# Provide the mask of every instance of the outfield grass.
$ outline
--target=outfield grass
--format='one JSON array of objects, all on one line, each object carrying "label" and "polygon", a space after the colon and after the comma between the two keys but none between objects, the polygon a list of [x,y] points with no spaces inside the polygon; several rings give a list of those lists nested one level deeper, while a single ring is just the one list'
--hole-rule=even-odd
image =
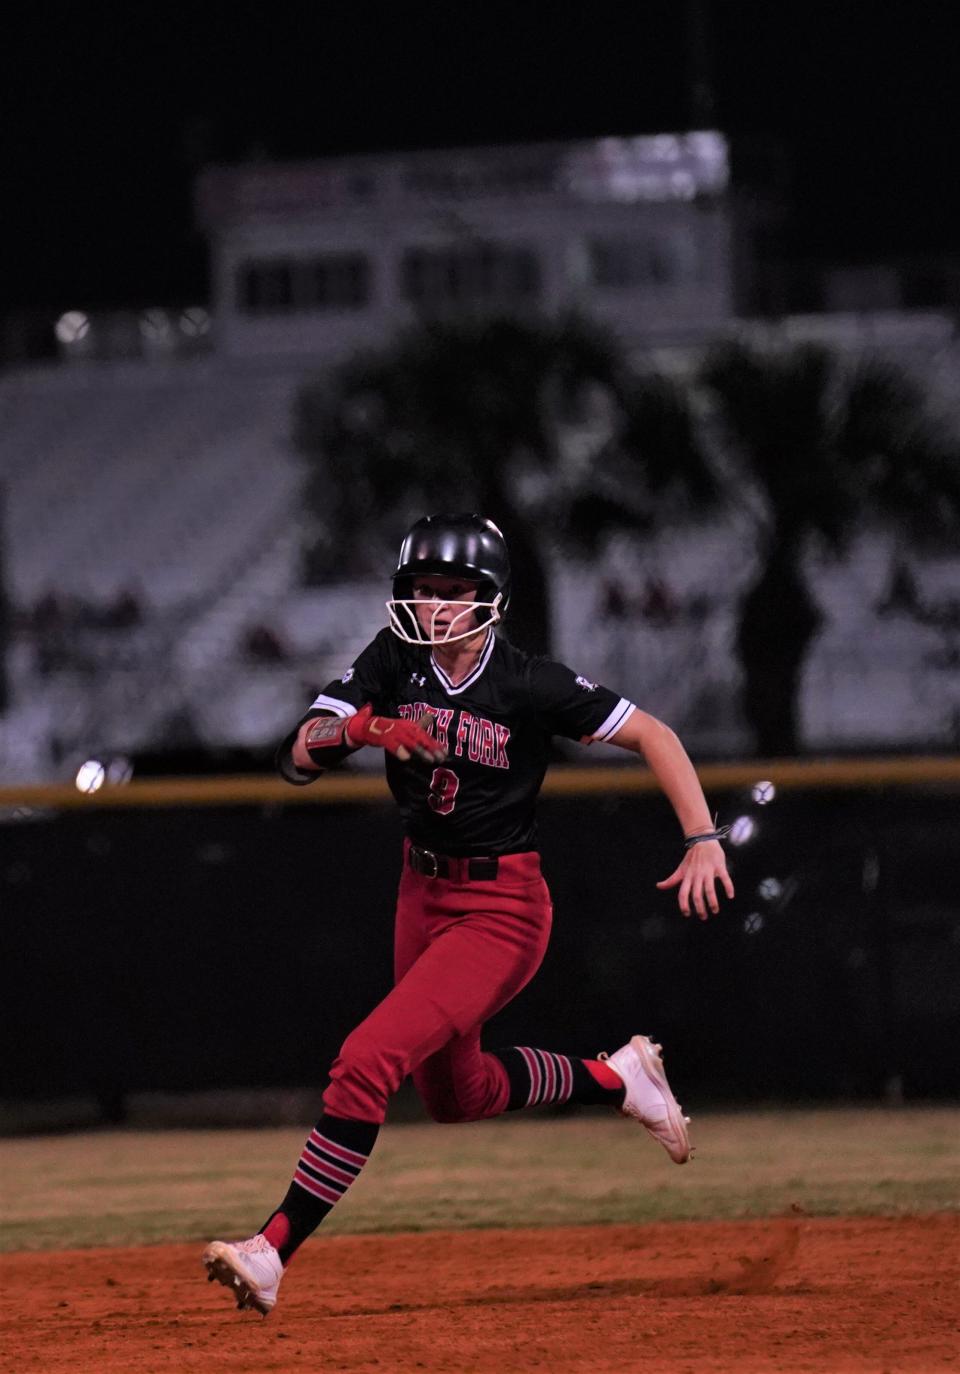
[{"label": "outfield grass", "polygon": [[[960,1108],[892,1108],[704,1114],[693,1122],[696,1160],[678,1169],[642,1130],[609,1114],[514,1117],[466,1126],[388,1125],[364,1174],[325,1225],[329,1231],[350,1232],[758,1217],[783,1213],[793,1205],[816,1215],[929,1212],[960,1208]],[[0,1250],[129,1244],[250,1234],[284,1193],[305,1136],[304,1127],[259,1130],[117,1131],[0,1140],[0,1177],[3,1193]]]}]

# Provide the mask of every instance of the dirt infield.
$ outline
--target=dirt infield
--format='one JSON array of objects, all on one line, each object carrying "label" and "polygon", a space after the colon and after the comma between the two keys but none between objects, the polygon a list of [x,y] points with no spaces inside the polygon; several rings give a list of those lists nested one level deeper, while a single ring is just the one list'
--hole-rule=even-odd
[{"label": "dirt infield", "polygon": [[521,1370],[702,1374],[706,1371],[821,1371],[825,1374],[899,1374],[960,1368],[957,1296],[960,1277],[960,1215],[940,1214],[916,1218],[809,1219],[797,1216],[782,1220],[330,1237],[312,1241],[290,1266],[276,1311],[268,1319],[235,1311],[225,1289],[204,1283],[199,1246],[176,1245],[7,1255],[0,1259],[0,1366],[3,1370],[113,1374],[137,1371],[362,1371],[469,1371],[482,1374]]}]

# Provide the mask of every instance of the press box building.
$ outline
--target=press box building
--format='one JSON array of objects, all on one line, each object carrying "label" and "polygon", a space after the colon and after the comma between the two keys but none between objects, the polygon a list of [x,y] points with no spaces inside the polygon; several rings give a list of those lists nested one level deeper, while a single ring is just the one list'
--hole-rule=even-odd
[{"label": "press box building", "polygon": [[208,168],[197,181],[197,217],[211,244],[213,314],[218,352],[232,356],[297,355],[335,359],[361,346],[381,343],[405,322],[455,311],[546,311],[579,306],[617,326],[628,339],[693,338],[730,319],[734,312],[734,255],[727,143],[720,132],[696,132],[576,142],[386,154],[315,161]]}]

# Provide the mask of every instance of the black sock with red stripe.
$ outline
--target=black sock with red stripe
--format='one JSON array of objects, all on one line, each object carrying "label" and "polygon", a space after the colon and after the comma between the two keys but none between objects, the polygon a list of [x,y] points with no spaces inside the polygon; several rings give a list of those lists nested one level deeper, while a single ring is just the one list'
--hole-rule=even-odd
[{"label": "black sock with red stripe", "polygon": [[284,1264],[318,1226],[360,1173],[375,1144],[380,1124],[346,1119],[324,1114],[308,1137],[298,1161],[293,1180],[280,1206],[260,1229],[268,1241],[276,1247]]},{"label": "black sock with red stripe", "polygon": [[602,1061],[584,1059],[527,1047],[513,1047],[494,1052],[506,1071],[510,1085],[510,1097],[506,1111],[532,1106],[570,1102],[582,1105],[608,1105],[619,1107],[623,1102],[624,1088],[619,1076]]}]

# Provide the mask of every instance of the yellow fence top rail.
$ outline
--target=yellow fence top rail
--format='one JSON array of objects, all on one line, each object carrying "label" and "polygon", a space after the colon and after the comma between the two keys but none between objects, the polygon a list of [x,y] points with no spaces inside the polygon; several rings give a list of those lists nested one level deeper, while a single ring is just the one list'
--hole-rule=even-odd
[{"label": "yellow fence top rail", "polygon": [[[390,795],[383,776],[332,774],[306,787],[294,787],[277,778],[254,776],[187,777],[135,780],[127,785],[106,785],[87,795],[72,784],[14,786],[0,787],[0,809],[98,809],[355,803],[386,800]],[[699,765],[698,771],[707,793],[751,788],[758,781],[770,780],[778,790],[907,786],[934,783],[960,783],[960,756],[906,756],[902,757],[755,761]],[[546,796],[628,795],[657,789],[657,783],[647,768],[629,765],[612,767],[555,766],[547,775],[542,793]]]}]

